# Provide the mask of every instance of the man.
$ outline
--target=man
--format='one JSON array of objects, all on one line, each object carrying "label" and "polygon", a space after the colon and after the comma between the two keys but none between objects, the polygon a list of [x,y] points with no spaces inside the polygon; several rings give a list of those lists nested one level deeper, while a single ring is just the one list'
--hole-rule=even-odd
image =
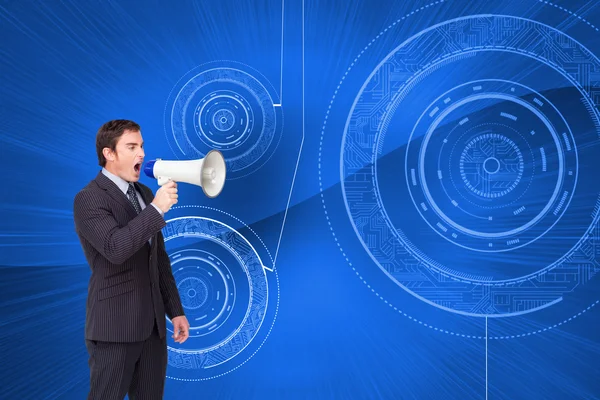
[{"label": "man", "polygon": [[97,131],[96,148],[99,164],[103,170],[77,194],[74,200],[74,216],[76,232],[92,272],[88,289],[85,330],[86,345],[89,353],[90,389],[88,399],[121,400],[128,394],[130,399],[162,399],[166,374],[167,357],[165,312],[172,322],[175,342],[182,343],[189,337],[189,324],[184,314],[161,231],[166,224],[164,216],[177,201],[177,186],[173,181],[159,188],[155,197],[148,187],[138,182],[144,156],[143,141],[140,127],[136,122],[125,120],[114,120],[106,123]]}]

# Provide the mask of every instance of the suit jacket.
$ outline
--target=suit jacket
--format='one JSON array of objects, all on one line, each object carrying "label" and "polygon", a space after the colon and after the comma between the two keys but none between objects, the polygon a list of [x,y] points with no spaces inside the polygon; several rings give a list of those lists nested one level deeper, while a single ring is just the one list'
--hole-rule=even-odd
[{"label": "suit jacket", "polygon": [[161,339],[166,333],[166,314],[170,319],[184,314],[161,230],[167,223],[157,209],[150,205],[154,196],[150,188],[140,183],[135,184],[147,206],[138,215],[127,197],[114,182],[100,172],[97,176],[74,197],[74,216],[75,228],[85,255],[92,272],[89,282],[86,310],[85,338],[89,340],[116,342],[127,342],[142,341],[149,337],[156,321]]}]

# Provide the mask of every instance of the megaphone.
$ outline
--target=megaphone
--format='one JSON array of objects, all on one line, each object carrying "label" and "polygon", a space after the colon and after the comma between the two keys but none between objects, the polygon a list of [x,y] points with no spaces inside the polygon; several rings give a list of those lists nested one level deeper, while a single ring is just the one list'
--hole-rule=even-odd
[{"label": "megaphone", "polygon": [[144,171],[147,176],[158,180],[158,184],[162,186],[171,180],[177,182],[183,182],[199,186],[201,186],[206,196],[212,198],[217,197],[222,190],[225,182],[226,174],[226,166],[224,158],[221,152],[217,150],[212,150],[207,153],[206,158],[194,160],[172,161],[159,159],[148,161],[144,167]]}]

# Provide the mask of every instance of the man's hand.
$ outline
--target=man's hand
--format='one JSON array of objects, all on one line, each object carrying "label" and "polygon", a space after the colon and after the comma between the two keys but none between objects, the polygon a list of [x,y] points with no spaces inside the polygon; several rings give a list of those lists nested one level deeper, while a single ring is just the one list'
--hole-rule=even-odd
[{"label": "man's hand", "polygon": [[177,185],[174,181],[170,181],[159,188],[152,202],[154,204],[165,213],[169,211],[172,206],[178,202]]},{"label": "man's hand", "polygon": [[186,341],[189,336],[189,323],[186,316],[179,316],[172,319],[174,331],[173,337],[176,342],[181,344]]}]

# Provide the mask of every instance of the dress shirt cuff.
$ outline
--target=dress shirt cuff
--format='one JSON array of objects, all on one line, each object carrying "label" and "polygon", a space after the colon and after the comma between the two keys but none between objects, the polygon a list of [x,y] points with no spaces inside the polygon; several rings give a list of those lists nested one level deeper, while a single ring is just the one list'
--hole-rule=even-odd
[{"label": "dress shirt cuff", "polygon": [[152,203],[151,202],[152,207],[153,205],[154,207],[160,214],[160,215],[164,217],[164,214],[162,210],[160,209],[159,208],[159,207]]}]

